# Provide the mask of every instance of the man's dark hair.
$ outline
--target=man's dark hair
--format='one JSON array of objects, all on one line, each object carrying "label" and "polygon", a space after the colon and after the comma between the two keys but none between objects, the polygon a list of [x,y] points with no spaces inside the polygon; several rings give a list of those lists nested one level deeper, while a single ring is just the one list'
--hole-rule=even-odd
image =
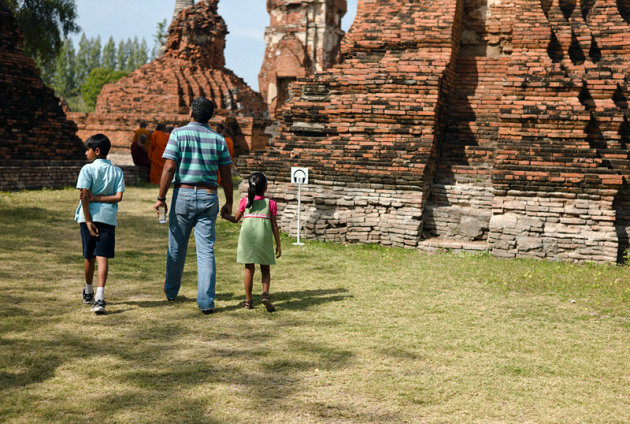
[{"label": "man's dark hair", "polygon": [[140,128],[145,128],[147,127],[147,123],[145,122],[140,122]]},{"label": "man's dark hair", "polygon": [[166,125],[163,123],[158,123],[156,129],[156,131],[160,131],[164,132],[166,129]]},{"label": "man's dark hair", "polygon": [[95,150],[96,148],[100,148],[100,156],[105,157],[107,156],[111,147],[111,143],[108,137],[103,134],[95,134],[87,139],[85,143],[86,149],[91,149]]},{"label": "man's dark hair", "polygon": [[192,101],[191,106],[192,113],[193,119],[197,122],[205,124],[211,119],[214,113],[215,108],[214,103],[210,100],[204,97],[197,97]]}]

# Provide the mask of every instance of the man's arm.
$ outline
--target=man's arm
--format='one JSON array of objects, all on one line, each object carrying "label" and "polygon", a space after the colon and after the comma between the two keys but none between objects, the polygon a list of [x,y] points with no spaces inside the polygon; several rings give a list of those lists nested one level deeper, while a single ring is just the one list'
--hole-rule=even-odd
[{"label": "man's arm", "polygon": [[99,237],[99,232],[97,227],[92,221],[92,220],[89,208],[91,193],[89,189],[83,188],[81,191],[80,197],[81,203],[86,225],[91,235],[95,237]]},{"label": "man's arm", "polygon": [[219,170],[220,174],[226,201],[224,205],[221,209],[221,216],[228,215],[232,215],[233,197],[233,185],[231,171],[231,167],[228,165],[220,165]]},{"label": "man's arm", "polygon": [[170,159],[166,159],[160,181],[160,186],[158,196],[159,199],[165,199],[163,200],[157,200],[154,206],[154,210],[159,214],[159,207],[164,207],[167,212],[169,207],[166,204],[166,196],[170,187],[173,177],[177,169],[177,164],[174,160]]}]

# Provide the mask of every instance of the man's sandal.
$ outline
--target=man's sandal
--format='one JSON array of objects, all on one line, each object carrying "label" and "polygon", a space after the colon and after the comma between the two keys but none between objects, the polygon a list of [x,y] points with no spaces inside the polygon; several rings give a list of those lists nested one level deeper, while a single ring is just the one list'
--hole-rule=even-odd
[{"label": "man's sandal", "polygon": [[252,300],[247,301],[247,299],[244,303],[244,308],[247,309],[253,309],[253,304]]}]

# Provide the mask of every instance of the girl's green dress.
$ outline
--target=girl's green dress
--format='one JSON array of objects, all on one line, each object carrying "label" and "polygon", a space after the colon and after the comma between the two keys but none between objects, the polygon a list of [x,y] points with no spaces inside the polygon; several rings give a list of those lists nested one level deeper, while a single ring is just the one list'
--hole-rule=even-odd
[{"label": "girl's green dress", "polygon": [[263,198],[254,201],[251,207],[245,210],[239,236],[237,252],[237,263],[252,264],[270,265],[275,264],[275,255],[273,241],[274,239],[271,224],[271,216],[268,198]]}]

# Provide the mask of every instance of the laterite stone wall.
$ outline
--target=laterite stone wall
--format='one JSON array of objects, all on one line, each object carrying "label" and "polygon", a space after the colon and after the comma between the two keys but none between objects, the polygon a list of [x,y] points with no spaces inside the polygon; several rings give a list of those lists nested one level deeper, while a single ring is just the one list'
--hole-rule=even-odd
[{"label": "laterite stone wall", "polygon": [[342,64],[291,85],[292,98],[280,111],[282,130],[267,151],[256,152],[238,162],[243,175],[255,170],[264,170],[273,182],[270,193],[281,203],[283,229],[294,232],[296,187],[289,183],[290,166],[309,167],[310,185],[303,187],[306,237],[338,241],[378,243],[421,248],[451,246],[483,248],[501,257],[535,257],[556,260],[610,262],[621,259],[628,244],[630,205],[628,185],[630,128],[628,106],[630,76],[630,19],[622,1],[604,0],[595,2],[518,0],[453,0],[416,2],[368,0],[359,1],[357,16],[342,44]]}]

